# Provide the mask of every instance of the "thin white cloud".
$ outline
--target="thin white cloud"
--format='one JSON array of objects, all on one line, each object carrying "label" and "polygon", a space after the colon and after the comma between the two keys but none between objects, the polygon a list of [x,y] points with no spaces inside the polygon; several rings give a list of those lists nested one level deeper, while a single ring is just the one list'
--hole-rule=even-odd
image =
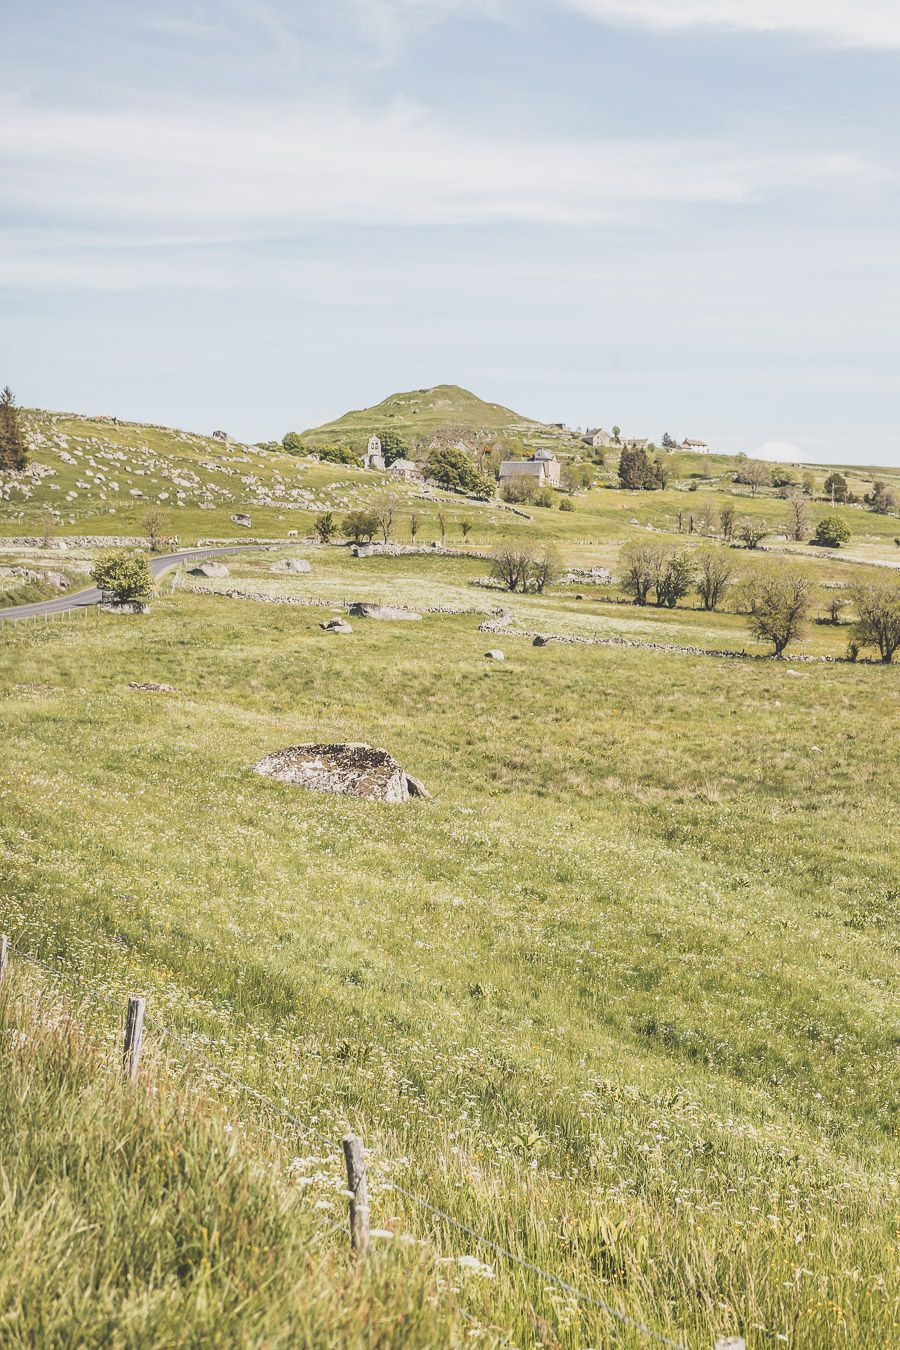
[{"label": "thin white cloud", "polygon": [[896,0],[561,0],[565,4],[603,21],[618,25],[638,26],[665,31],[689,28],[713,28],[765,32],[794,33],[841,46],[898,49],[900,45],[900,2]]},{"label": "thin white cloud", "polygon": [[665,222],[667,212],[684,207],[738,206],[813,191],[841,193],[875,186],[885,177],[878,166],[856,155],[748,148],[705,141],[491,138],[472,129],[448,128],[416,107],[402,104],[385,113],[365,115],[348,108],[190,108],[180,114],[143,112],[112,117],[14,102],[0,108],[0,158],[6,207],[39,222],[67,222],[71,228],[93,222],[157,234],[165,231],[238,237],[291,232],[308,224],[421,225],[517,223],[580,226],[610,221]]},{"label": "thin white cloud", "polygon": [[799,463],[803,461],[804,457],[803,453],[797,445],[791,442],[779,440],[773,440],[765,443],[752,452],[751,458],[762,460],[785,463]]}]

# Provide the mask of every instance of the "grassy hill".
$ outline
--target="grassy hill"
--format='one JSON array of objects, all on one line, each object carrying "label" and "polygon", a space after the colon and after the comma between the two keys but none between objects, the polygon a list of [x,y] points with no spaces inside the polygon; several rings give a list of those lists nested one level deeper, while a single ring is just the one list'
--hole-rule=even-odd
[{"label": "grassy hill", "polygon": [[501,436],[529,443],[575,443],[574,439],[559,429],[526,417],[498,404],[486,402],[458,386],[448,384],[391,395],[380,403],[365,409],[352,411],[333,421],[303,432],[304,441],[310,444],[343,443],[362,450],[371,434],[386,430],[396,431],[412,448],[446,439],[472,441]]}]

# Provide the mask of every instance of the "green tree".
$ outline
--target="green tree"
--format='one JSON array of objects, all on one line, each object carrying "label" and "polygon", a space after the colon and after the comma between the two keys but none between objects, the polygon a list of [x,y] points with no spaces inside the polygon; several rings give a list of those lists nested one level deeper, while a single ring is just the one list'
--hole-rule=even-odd
[{"label": "green tree", "polygon": [[358,509],[348,513],[341,525],[341,533],[353,542],[358,544],[371,542],[379,527],[378,517],[373,512]]},{"label": "green tree", "polygon": [[361,456],[348,445],[335,444],[322,446],[308,447],[308,452],[316,454],[320,461],[351,466],[359,466]]},{"label": "green tree", "polygon": [[104,551],[99,555],[91,572],[93,582],[103,594],[120,603],[132,601],[143,602],[149,599],[152,593],[152,576],[146,555],[132,552],[126,549]]},{"label": "green tree", "polygon": [[478,471],[466,452],[458,447],[440,447],[430,452],[424,466],[425,476],[443,488],[489,499],[493,494],[494,484]]},{"label": "green tree", "polygon": [[566,512],[572,512],[576,509],[573,501],[568,497],[564,497],[560,500],[559,509]]},{"label": "green tree", "polygon": [[621,428],[615,424],[612,428],[611,437],[613,442],[618,445],[621,440]]},{"label": "green tree", "polygon": [[0,470],[11,471],[22,471],[27,465],[27,453],[18,415],[15,399],[10,388],[6,386],[0,395]]},{"label": "green tree", "polygon": [[850,589],[857,616],[854,628],[854,637],[859,646],[877,646],[882,663],[889,664],[900,647],[900,579],[892,578],[878,579],[858,583]]},{"label": "green tree", "polygon": [[289,432],[283,438],[281,443],[284,450],[289,453],[294,454],[303,454],[307,453],[307,448],[304,443],[300,434],[296,432]]},{"label": "green tree", "polygon": [[753,550],[757,548],[770,532],[767,522],[758,518],[749,517],[742,519],[738,527],[738,534],[745,544],[747,548]]},{"label": "green tree", "polygon": [[736,511],[733,502],[726,502],[722,507],[720,513],[720,526],[724,539],[729,542],[732,540],[734,532]]},{"label": "green tree", "polygon": [[627,545],[622,549],[621,560],[623,570],[620,584],[624,592],[632,597],[635,605],[644,606],[658,576],[659,560],[659,546],[635,543]]},{"label": "green tree", "polygon": [[761,576],[754,610],[749,619],[751,631],[758,639],[772,642],[775,656],[780,657],[785,649],[800,633],[809,608],[814,584],[811,577],[805,572],[784,567],[772,567]]},{"label": "green tree", "polygon": [[824,517],[817,523],[812,542],[821,546],[833,548],[838,548],[849,541],[851,534],[850,528],[842,518],[836,516]]},{"label": "green tree", "polygon": [[395,429],[388,429],[378,433],[382,446],[382,454],[387,467],[399,459],[410,458],[410,448]]},{"label": "green tree", "polygon": [[666,557],[657,573],[655,584],[657,606],[675,608],[679,600],[688,594],[693,584],[694,574],[692,562],[687,553],[674,553]]},{"label": "green tree", "polygon": [[639,490],[658,486],[655,474],[655,468],[645,450],[639,447],[630,448],[626,446],[621,450],[618,473],[622,487],[628,490]]},{"label": "green tree", "polygon": [[835,503],[842,503],[846,501],[848,491],[847,482],[843,475],[836,471],[827,476],[824,482],[824,493]]},{"label": "green tree", "polygon": [[336,533],[337,527],[337,523],[333,512],[328,511],[317,514],[314,526],[315,533],[320,541],[324,544],[329,543]]},{"label": "green tree", "polygon": [[556,502],[552,490],[546,487],[542,487],[536,493],[534,499],[535,506],[543,508],[552,508]]},{"label": "green tree", "polygon": [[158,507],[150,507],[144,515],[141,522],[148,541],[148,546],[151,552],[158,552],[167,524],[167,519],[163,510]]},{"label": "green tree", "polygon": [[697,588],[704,610],[715,611],[720,603],[734,575],[734,569],[731,552],[719,546],[709,546],[700,549],[695,555],[695,562],[697,569]]},{"label": "green tree", "polygon": [[865,494],[864,499],[865,504],[874,512],[878,514],[890,514],[896,504],[894,493],[886,484],[880,481],[874,481],[872,493]]}]

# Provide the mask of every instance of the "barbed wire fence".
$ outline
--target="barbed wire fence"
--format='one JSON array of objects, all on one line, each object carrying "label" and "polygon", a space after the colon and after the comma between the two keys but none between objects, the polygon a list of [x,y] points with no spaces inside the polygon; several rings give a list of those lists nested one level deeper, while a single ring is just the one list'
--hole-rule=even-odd
[{"label": "barbed wire fence", "polygon": [[[127,1084],[138,1081],[146,1027],[164,1042],[173,1043],[222,1081],[304,1135],[334,1150],[336,1141],[311,1123],[212,1060],[196,1043],[153,1015],[146,1017],[147,997],[133,994],[127,997],[121,1053],[122,1077]],[[587,1292],[553,1272],[516,1253],[411,1189],[393,1181],[385,1186],[411,1204],[517,1268],[537,1276],[586,1307],[605,1313],[615,1325],[633,1332],[648,1341],[677,1350],[686,1350],[686,1346],[599,1296]],[[347,1175],[348,1218],[330,1224],[319,1236],[326,1237],[340,1231],[349,1232],[351,1252],[359,1262],[365,1259],[370,1235],[367,1169],[364,1141],[360,1135],[346,1133],[341,1141]],[[15,949],[15,958],[32,964],[55,978],[66,973],[54,968],[34,954]],[[9,936],[0,934],[0,987],[6,978],[13,949]],[[110,992],[89,983],[78,986],[121,1012],[121,1005]],[[739,1335],[716,1339],[715,1350],[745,1350],[745,1342]],[[460,1304],[461,1311],[467,1319],[482,1326],[482,1321]],[[505,1345],[514,1344],[498,1333]]]}]

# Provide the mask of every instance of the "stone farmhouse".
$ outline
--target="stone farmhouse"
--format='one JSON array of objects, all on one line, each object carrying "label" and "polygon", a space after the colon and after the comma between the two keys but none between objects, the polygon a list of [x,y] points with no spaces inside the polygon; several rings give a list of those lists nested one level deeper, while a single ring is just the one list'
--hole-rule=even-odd
[{"label": "stone farmhouse", "polygon": [[535,478],[539,487],[560,487],[560,465],[552,451],[544,449],[539,449],[527,459],[505,461],[501,463],[499,470],[499,479],[501,484],[511,478],[528,476]]},{"label": "stone farmhouse", "polygon": [[422,477],[422,471],[420,465],[403,457],[392,462],[388,467],[387,471],[389,475],[407,480],[414,480]]},{"label": "stone farmhouse", "polygon": [[582,438],[583,442],[593,448],[608,448],[612,443],[612,436],[602,428],[589,429]]},{"label": "stone farmhouse", "polygon": [[681,448],[686,451],[704,454],[709,452],[709,446],[705,441],[687,438],[683,441]]}]

